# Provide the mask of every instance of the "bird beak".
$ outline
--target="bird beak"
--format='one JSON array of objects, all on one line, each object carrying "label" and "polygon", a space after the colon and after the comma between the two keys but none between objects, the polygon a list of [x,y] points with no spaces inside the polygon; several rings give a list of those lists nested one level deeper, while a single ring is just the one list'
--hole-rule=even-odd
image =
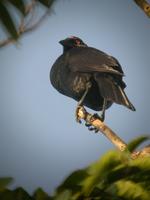
[{"label": "bird beak", "polygon": [[59,43],[64,46],[65,44],[65,40],[60,40]]}]

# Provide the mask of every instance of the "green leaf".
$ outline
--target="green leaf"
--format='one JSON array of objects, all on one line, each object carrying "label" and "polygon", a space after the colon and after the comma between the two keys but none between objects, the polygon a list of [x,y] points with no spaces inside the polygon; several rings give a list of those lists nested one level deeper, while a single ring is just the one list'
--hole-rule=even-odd
[{"label": "green leaf", "polygon": [[122,165],[120,165],[117,167],[109,173],[108,173],[107,177],[104,178],[105,189],[106,187],[110,187],[108,186],[113,183],[122,179],[130,179],[130,176],[139,174],[142,170],[141,171],[138,167],[134,166]]},{"label": "green leaf", "polygon": [[150,137],[148,136],[139,136],[139,137],[134,139],[130,142],[128,144],[128,149],[131,153],[132,152],[140,145],[144,142],[150,139]]},{"label": "green leaf", "polygon": [[117,195],[118,196],[123,198],[123,199],[140,200],[149,200],[150,198],[150,191],[146,191],[140,184],[130,181],[126,181],[122,180],[116,183]]},{"label": "green leaf", "polygon": [[51,200],[52,198],[48,196],[49,195],[45,192],[44,192],[42,188],[38,188],[34,193],[33,196],[35,200]]},{"label": "green leaf", "polygon": [[24,15],[26,14],[26,9],[25,5],[24,0],[16,0],[18,1],[14,0],[7,0],[17,9]]},{"label": "green leaf", "polygon": [[144,158],[140,158],[133,160],[130,161],[130,166],[134,167],[138,167],[140,169],[139,173],[135,174],[134,173],[130,176],[130,180],[133,180],[131,181],[142,183],[140,184],[144,185],[145,188],[150,189],[150,158],[148,157],[142,157]]},{"label": "green leaf", "polygon": [[16,189],[13,191],[13,194],[15,198],[15,200],[32,200],[31,196],[22,188],[20,187]]},{"label": "green leaf", "polygon": [[133,182],[142,184],[145,188],[149,189],[150,187],[150,158],[148,157],[144,157],[146,158],[139,158],[135,160],[130,160],[128,163],[120,165],[112,170],[105,178],[104,180],[105,188],[111,186],[109,185],[119,180],[132,180]]},{"label": "green leaf", "polygon": [[131,166],[136,166],[143,170],[143,171],[148,170],[150,170],[150,157],[144,157],[142,158],[138,158],[134,160],[131,160],[130,165]]},{"label": "green leaf", "polygon": [[0,190],[2,190],[8,186],[13,180],[11,177],[3,177],[5,178],[0,178]]},{"label": "green leaf", "polygon": [[57,193],[59,193],[63,191],[64,190],[72,190],[73,194],[74,193],[79,190],[81,189],[80,183],[81,185],[81,183],[88,175],[86,171],[87,170],[78,170],[74,172],[68,177],[67,178],[57,189]]},{"label": "green leaf", "polygon": [[2,22],[4,26],[10,35],[15,39],[19,38],[18,37],[18,34],[16,29],[15,24],[10,14],[9,13],[9,12],[6,7],[3,3],[3,2],[0,1],[0,19]]},{"label": "green leaf", "polygon": [[0,191],[0,200],[16,200],[16,199],[14,195],[13,191],[6,189],[2,191]]},{"label": "green leaf", "polygon": [[54,2],[55,1],[57,0],[38,0],[40,3],[49,8],[51,7]]},{"label": "green leaf", "polygon": [[88,177],[84,180],[82,184],[83,184],[83,194],[87,196],[91,193],[94,188],[95,187],[100,183],[104,181],[104,177],[105,179],[109,173],[116,167],[121,164],[122,164],[123,160],[123,154],[119,153],[121,152],[113,151],[111,151],[106,154],[98,161],[91,165],[88,169],[89,177]]},{"label": "green leaf", "polygon": [[70,192],[72,191],[66,190],[64,191],[63,192],[59,194],[54,197],[54,200],[71,200],[72,193]]}]

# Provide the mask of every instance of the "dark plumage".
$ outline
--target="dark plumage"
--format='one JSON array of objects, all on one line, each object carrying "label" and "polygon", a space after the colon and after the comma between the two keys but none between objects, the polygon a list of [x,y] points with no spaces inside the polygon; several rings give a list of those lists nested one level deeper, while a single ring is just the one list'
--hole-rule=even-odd
[{"label": "dark plumage", "polygon": [[135,109],[129,100],[124,91],[124,89],[126,86],[122,79],[124,75],[123,71],[118,61],[113,57],[97,49],[88,46],[79,38],[75,37],[71,37],[59,42],[63,45],[63,54],[56,60],[51,69],[50,74],[50,79],[53,86],[61,93],[74,99],[79,102],[77,106],[82,106],[84,105],[96,111],[102,111],[102,120],[104,117],[105,109],[109,108],[113,103],[121,104],[134,111]]}]

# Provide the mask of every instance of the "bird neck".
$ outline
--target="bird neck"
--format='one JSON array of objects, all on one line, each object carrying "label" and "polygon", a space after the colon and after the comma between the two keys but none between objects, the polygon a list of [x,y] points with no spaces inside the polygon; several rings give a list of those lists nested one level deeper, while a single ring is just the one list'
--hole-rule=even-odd
[{"label": "bird neck", "polygon": [[63,47],[63,53],[67,52],[68,51],[74,47],[64,46]]},{"label": "bird neck", "polygon": [[[63,46],[63,53],[64,53],[74,48],[75,48],[77,47],[67,46]],[[83,48],[88,46],[85,44],[83,45],[77,46],[78,49],[78,47],[81,48],[83,47]]]}]

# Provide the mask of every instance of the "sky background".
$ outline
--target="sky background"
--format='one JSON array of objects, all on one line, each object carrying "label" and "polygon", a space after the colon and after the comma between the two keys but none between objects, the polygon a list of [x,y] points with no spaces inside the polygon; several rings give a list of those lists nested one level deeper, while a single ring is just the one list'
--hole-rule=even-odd
[{"label": "sky background", "polygon": [[72,99],[64,96],[57,92],[51,85],[49,79],[49,72],[52,65],[56,59],[62,52],[62,48],[58,41],[72,35],[80,37],[86,43],[90,46],[100,49],[117,58],[121,64],[125,74],[124,80],[127,85],[126,92],[129,98],[138,111],[133,112],[123,106],[115,104],[106,112],[106,122],[121,138],[127,142],[137,136],[144,134],[150,134],[150,108],[149,104],[150,100],[150,82],[149,78],[150,70],[150,20],[136,4],[130,0],[76,0],[59,0],[53,7],[53,12],[38,29],[22,38],[18,46],[10,45],[4,48],[0,49],[0,163],[0,176],[10,176],[14,178],[12,188],[20,186],[25,188],[29,192],[33,192],[39,185],[50,194],[56,188],[67,175],[73,171],[84,167],[94,161],[98,159],[101,155],[114,147],[103,135],[90,132],[84,125],[77,124],[75,120],[75,110],[77,103]]}]

